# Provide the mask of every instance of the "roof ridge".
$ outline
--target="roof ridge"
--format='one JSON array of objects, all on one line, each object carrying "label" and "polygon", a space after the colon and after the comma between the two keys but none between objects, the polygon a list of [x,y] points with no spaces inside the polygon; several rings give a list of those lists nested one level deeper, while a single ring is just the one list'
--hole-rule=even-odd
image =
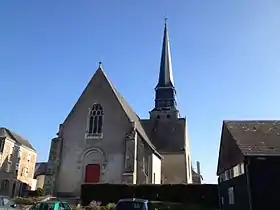
[{"label": "roof ridge", "polygon": [[4,127],[0,127],[5,131],[6,135],[6,137],[8,137],[17,142],[17,143],[35,151],[36,151],[34,147],[32,145],[28,140],[17,133],[8,128]]},{"label": "roof ridge", "polygon": [[[67,116],[66,117],[63,123],[63,125],[67,121],[74,109],[78,104],[80,101],[82,94],[83,96],[85,92],[90,85],[95,75],[99,72],[101,72],[102,73],[104,77],[107,81],[114,93],[117,97],[117,98],[123,109],[123,103],[121,102],[124,102],[126,106],[130,109],[130,111],[134,113],[138,118],[140,120],[139,116],[135,113],[129,104],[130,103],[127,103],[123,96],[120,94],[110,80],[109,80],[107,75],[103,69],[102,65],[99,65],[99,66],[96,71],[93,75],[80,95],[78,99]],[[125,111],[126,113],[126,110]]]}]

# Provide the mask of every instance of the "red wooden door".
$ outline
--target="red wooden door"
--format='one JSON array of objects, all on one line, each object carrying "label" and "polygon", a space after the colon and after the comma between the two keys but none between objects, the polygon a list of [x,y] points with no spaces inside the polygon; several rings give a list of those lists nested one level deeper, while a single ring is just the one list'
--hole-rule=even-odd
[{"label": "red wooden door", "polygon": [[86,166],[85,177],[85,182],[88,183],[97,183],[99,182],[100,172],[100,165],[98,164],[89,164]]}]

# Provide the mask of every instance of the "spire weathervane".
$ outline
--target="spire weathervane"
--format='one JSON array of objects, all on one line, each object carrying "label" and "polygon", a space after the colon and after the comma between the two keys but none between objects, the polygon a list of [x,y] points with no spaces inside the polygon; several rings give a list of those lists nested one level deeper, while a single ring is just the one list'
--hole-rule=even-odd
[{"label": "spire weathervane", "polygon": [[168,18],[166,17],[164,18],[165,24],[166,26],[167,22]]}]

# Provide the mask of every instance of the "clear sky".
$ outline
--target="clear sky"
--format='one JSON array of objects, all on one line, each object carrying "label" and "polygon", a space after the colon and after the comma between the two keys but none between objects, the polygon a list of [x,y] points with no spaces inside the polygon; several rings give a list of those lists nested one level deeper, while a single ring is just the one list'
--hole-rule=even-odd
[{"label": "clear sky", "polygon": [[67,0],[49,0],[45,1],[31,0],[0,1],[0,76],[1,80],[0,125],[12,129],[31,141],[38,151],[38,161],[47,161],[51,137],[55,137],[59,124],[62,123],[97,68],[99,60],[103,62],[104,70],[120,92],[127,100],[141,117],[148,117],[148,111],[153,108],[154,90],[158,76],[165,15],[169,18],[168,22],[175,84],[177,89],[179,107],[182,115],[187,117],[193,164],[197,160],[201,161],[201,168],[205,182],[212,183],[217,182],[215,176],[222,121],[226,119],[280,119],[280,0],[236,0],[232,1],[218,0],[173,0],[133,1],[85,0],[81,1]]}]

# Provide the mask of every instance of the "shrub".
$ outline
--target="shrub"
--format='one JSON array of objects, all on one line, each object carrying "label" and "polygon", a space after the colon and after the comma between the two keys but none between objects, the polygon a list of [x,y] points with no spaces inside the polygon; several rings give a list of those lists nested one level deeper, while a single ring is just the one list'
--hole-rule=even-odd
[{"label": "shrub", "polygon": [[184,184],[173,184],[151,185],[147,184],[139,185],[113,184],[83,184],[81,191],[81,201],[82,205],[88,205],[92,200],[96,200],[100,201],[105,205],[109,203],[116,202],[122,198],[129,198],[134,197],[147,199],[151,200],[162,201],[167,201],[177,203],[183,203],[187,205],[195,204],[207,206],[215,208],[219,207],[218,192],[218,185],[203,184],[199,185],[191,184],[186,185]]},{"label": "shrub", "polygon": [[114,209],[116,205],[115,203],[110,203],[105,206],[106,208],[106,210],[114,210]]},{"label": "shrub", "polygon": [[35,196],[43,196],[44,194],[44,190],[41,188],[37,188],[35,192]]},{"label": "shrub", "polygon": [[36,201],[35,199],[31,197],[27,198],[23,197],[17,197],[12,200],[14,200],[16,204],[21,205],[32,205],[37,202]]},{"label": "shrub", "polygon": [[78,204],[77,206],[71,206],[72,210],[86,210],[84,209],[89,210],[113,210],[115,206],[115,204],[114,203],[110,203],[105,206],[101,205],[101,203],[99,202],[93,201],[87,206],[82,206]]},{"label": "shrub", "polygon": [[37,197],[45,195],[44,194],[44,190],[42,188],[38,188],[34,191],[28,191],[27,195],[33,197]]},{"label": "shrub", "polygon": [[16,197],[12,200],[14,200],[16,204],[21,205],[32,205],[40,201],[46,197],[42,197],[38,196],[39,197]]},{"label": "shrub", "polygon": [[84,207],[86,210],[100,210],[101,208],[100,209],[101,203],[100,202],[92,201],[91,200],[90,204]]},{"label": "shrub", "polygon": [[73,205],[71,205],[71,209],[74,210],[84,210],[84,207],[83,207],[79,204],[75,206]]}]

